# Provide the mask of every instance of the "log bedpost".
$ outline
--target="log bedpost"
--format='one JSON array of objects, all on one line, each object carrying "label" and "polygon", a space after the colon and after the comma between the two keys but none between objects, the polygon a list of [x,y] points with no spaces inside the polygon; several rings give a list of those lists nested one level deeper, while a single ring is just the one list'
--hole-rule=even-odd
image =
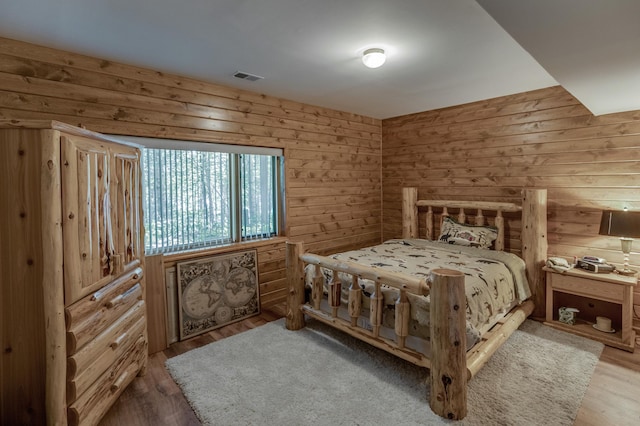
[{"label": "log bedpost", "polygon": [[301,309],[304,302],[304,285],[303,262],[301,262],[300,257],[304,250],[302,242],[291,242],[287,241],[286,246],[286,260],[287,282],[288,287],[287,300],[286,328],[290,330],[299,330],[305,326],[304,314]]},{"label": "log bedpost", "polygon": [[443,269],[434,269],[431,274],[430,332],[431,352],[430,389],[430,406],[433,412],[445,418],[453,420],[459,420],[465,418],[467,411],[467,379],[466,356],[466,302],[464,284],[464,274],[458,271]]},{"label": "log bedpost", "polygon": [[408,187],[403,189],[402,194],[403,195],[402,202],[402,211],[403,231],[402,238],[418,238],[418,208],[416,204],[418,192],[416,187]]},{"label": "log bedpost", "polygon": [[532,292],[531,298],[535,306],[532,316],[541,318],[545,316],[545,291],[545,278],[542,268],[546,260],[548,244],[547,239],[547,189],[525,189],[523,193],[522,208],[522,256],[525,262],[527,278]]}]

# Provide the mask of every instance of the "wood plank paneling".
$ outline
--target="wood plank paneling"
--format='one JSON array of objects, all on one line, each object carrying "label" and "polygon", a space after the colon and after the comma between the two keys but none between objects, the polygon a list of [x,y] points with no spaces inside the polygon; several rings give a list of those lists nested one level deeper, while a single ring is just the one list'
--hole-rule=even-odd
[{"label": "wood plank paneling", "polygon": [[[401,231],[399,205],[401,186],[418,185],[421,196],[439,198],[463,198],[517,201],[522,187],[549,188],[549,253],[568,256],[598,253],[618,264],[623,261],[616,241],[596,235],[600,209],[624,207],[640,210],[640,110],[595,117],[572,96],[559,86],[442,109],[381,120],[270,97],[151,70],[0,38],[0,117],[57,119],[102,132],[286,148],[287,236],[306,241],[315,252],[328,253],[377,243],[382,238],[397,237]],[[270,267],[261,283],[263,301],[273,299],[283,290],[284,269]],[[507,247],[518,252],[519,221],[507,217]],[[285,256],[279,245],[259,256],[281,264]],[[637,255],[632,255],[632,264],[640,264]]]},{"label": "wood plank paneling", "polygon": [[[46,269],[42,240],[43,226],[43,212],[47,212],[40,194],[47,193],[40,178],[43,152],[41,136],[37,130],[26,130],[12,131],[0,130],[0,214],[3,219],[0,223],[0,233],[2,240],[0,247],[0,267],[2,271],[0,285],[0,335],[3,347],[3,355],[0,361],[0,423],[40,424],[46,420],[44,379],[47,365],[54,360],[45,359],[46,339],[44,327],[46,300],[43,293],[43,282],[51,283],[54,288],[62,288],[61,271],[57,266],[58,276],[43,276],[56,268]],[[59,243],[54,254],[59,256],[63,246]],[[60,241],[61,231],[58,227],[59,237],[50,241]],[[57,186],[60,190],[60,181],[58,177]],[[26,358],[20,354],[29,354]],[[63,397],[61,403],[66,403]]]},{"label": "wood plank paneling", "polygon": [[[0,38],[0,118],[18,119],[23,118],[53,119],[105,133],[284,148],[286,185],[286,236],[304,241],[323,254],[378,243],[381,238],[381,120],[304,104],[95,58],[7,39]],[[274,305],[285,300],[284,242],[258,247],[262,306]]]},{"label": "wood plank paneling", "polygon": [[[549,254],[570,257],[591,254],[605,258],[619,265],[623,262],[619,240],[598,235],[601,209],[640,209],[640,110],[595,117],[563,88],[559,86],[458,106],[382,120],[383,238],[389,238],[401,236],[401,214],[399,207],[402,186],[418,186],[420,198],[487,199],[494,201],[518,201],[521,188],[548,188],[548,227]],[[520,222],[507,217],[507,238],[513,239],[506,245],[516,252],[520,247],[514,243],[520,231]],[[635,251],[631,257],[631,264],[640,265],[640,255]],[[636,243],[635,250],[640,252],[640,243]]]}]

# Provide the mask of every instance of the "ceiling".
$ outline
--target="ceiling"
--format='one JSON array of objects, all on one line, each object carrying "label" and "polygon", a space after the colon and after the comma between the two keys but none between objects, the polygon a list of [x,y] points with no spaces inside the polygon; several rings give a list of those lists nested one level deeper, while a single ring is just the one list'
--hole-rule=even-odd
[{"label": "ceiling", "polygon": [[[387,118],[561,84],[596,114],[640,108],[640,96],[629,96],[629,87],[640,93],[639,27],[632,19],[640,16],[640,1],[629,0],[459,0],[135,0],[0,0],[0,36],[29,42],[324,107],[380,118]],[[387,63],[379,69],[366,69],[359,58],[363,50],[378,46],[387,50]],[[265,77],[253,82],[232,77],[237,70]]]}]

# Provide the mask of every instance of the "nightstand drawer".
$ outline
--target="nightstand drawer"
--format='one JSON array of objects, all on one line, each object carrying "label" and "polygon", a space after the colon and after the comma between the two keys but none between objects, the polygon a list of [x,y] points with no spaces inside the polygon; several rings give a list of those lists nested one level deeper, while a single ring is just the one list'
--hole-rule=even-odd
[{"label": "nightstand drawer", "polygon": [[554,290],[561,291],[582,296],[591,297],[616,303],[623,303],[624,286],[595,280],[595,275],[593,279],[588,279],[559,274],[551,274],[551,285]]}]

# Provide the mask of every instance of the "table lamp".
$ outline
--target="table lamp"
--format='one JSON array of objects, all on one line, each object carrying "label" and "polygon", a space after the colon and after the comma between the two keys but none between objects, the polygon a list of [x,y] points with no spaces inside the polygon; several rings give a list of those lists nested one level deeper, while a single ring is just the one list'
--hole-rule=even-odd
[{"label": "table lamp", "polygon": [[638,272],[629,268],[629,257],[632,246],[633,238],[640,238],[640,212],[633,211],[614,211],[609,210],[603,211],[599,233],[601,235],[616,236],[620,237],[622,251],[624,256],[624,265],[622,270],[616,271],[623,275],[634,275]]}]

